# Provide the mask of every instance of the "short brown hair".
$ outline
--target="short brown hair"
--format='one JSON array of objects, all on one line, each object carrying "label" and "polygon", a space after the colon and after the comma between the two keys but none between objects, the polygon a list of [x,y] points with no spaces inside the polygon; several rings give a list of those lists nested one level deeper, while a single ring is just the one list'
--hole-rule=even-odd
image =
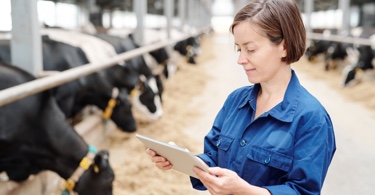
[{"label": "short brown hair", "polygon": [[281,59],[289,64],[298,61],[305,51],[306,41],[306,33],[299,8],[294,0],[254,0],[240,10],[236,15],[230,28],[230,32],[232,33],[235,26],[239,23],[244,21],[248,21],[252,24],[256,25],[265,35],[271,42],[277,45],[281,43],[283,39],[287,53],[287,56]]}]

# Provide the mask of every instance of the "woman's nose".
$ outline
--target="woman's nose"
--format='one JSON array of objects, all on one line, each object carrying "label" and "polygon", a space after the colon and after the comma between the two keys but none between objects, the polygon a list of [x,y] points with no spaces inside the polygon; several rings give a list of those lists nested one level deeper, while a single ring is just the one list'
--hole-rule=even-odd
[{"label": "woman's nose", "polygon": [[243,55],[239,54],[239,56],[237,62],[239,65],[245,65],[247,62],[246,56],[245,58]]}]

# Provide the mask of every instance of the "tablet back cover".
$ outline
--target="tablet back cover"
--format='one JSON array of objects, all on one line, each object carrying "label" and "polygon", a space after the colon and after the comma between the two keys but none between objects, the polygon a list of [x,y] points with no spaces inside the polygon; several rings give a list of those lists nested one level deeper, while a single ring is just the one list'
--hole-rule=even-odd
[{"label": "tablet back cover", "polygon": [[171,162],[173,166],[172,169],[176,170],[183,173],[187,174],[191,176],[196,177],[195,173],[192,170],[194,166],[200,167],[203,170],[208,171],[208,169],[207,165],[203,164],[199,161],[196,158],[192,153],[187,150],[187,149],[170,144],[153,139],[142,135],[136,134],[136,137],[147,147],[155,151],[160,155],[165,157],[166,158]]}]

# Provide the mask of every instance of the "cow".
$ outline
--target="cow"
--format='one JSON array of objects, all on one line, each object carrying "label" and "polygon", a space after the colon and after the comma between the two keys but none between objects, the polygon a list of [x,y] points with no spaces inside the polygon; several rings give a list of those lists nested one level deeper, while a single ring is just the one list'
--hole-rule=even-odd
[{"label": "cow", "polygon": [[[95,147],[89,146],[70,124],[67,123],[64,115],[57,104],[49,89],[2,106],[0,106],[0,172],[6,172],[10,180],[20,182],[26,180],[30,175],[39,173],[40,171],[47,170],[55,172],[61,177],[66,180],[66,188],[64,193],[68,193],[72,191],[85,195],[112,195],[112,184],[114,180],[114,173],[109,162],[109,154],[107,150],[102,150],[98,152]],[[34,76],[12,65],[0,62],[0,90],[4,89],[34,80]]]},{"label": "cow", "polygon": [[361,75],[366,72],[373,71],[374,69],[373,61],[375,56],[375,28],[365,28],[359,27],[351,30],[352,36],[358,38],[369,39],[370,45],[352,44],[354,45],[352,50],[350,50],[350,63],[344,69],[342,73],[342,81],[341,86],[346,87],[355,81],[361,81]]},{"label": "cow", "polygon": [[305,54],[308,60],[309,61],[314,63],[317,61],[317,57],[322,54],[323,56],[327,51],[328,49],[331,44],[331,41],[323,40],[311,40],[310,43],[309,47],[306,50]]},{"label": "cow", "polygon": [[[148,82],[154,94],[159,96],[161,102],[162,98],[163,88],[163,84],[161,74],[168,75],[167,70],[167,65],[169,56],[164,47],[156,50],[151,51],[149,55],[145,54],[142,56],[135,57],[127,61],[127,66],[131,67],[136,71],[143,75],[143,80]],[[93,35],[107,42],[113,46],[117,54],[125,53],[126,52],[140,47],[136,42],[132,34],[130,34],[126,37],[121,37],[108,34],[104,33],[98,33]],[[158,105],[158,101],[156,99],[154,104],[148,105],[148,109],[151,110],[158,109],[152,105]],[[163,67],[163,71],[156,71],[160,65]],[[150,68],[151,64],[155,67]],[[144,98],[140,98],[141,102]],[[142,103],[147,105],[147,102]]]},{"label": "cow", "polygon": [[350,52],[351,59],[351,63],[344,68],[342,72],[342,81],[341,86],[344,87],[348,86],[349,84],[354,82],[355,80],[359,80],[358,75],[362,75],[361,73],[374,70],[374,68],[373,63],[372,63],[375,56],[375,52],[370,45],[360,45],[359,46],[355,48],[356,49]]},{"label": "cow", "polygon": [[[130,96],[131,102],[135,111],[139,111],[143,119],[150,121],[154,121],[160,118],[163,113],[160,100],[159,95],[154,93],[153,89],[157,90],[155,82],[150,70],[146,70],[147,74],[144,71],[142,64],[136,59],[137,64],[133,67],[122,61],[117,62],[122,65],[123,69],[131,69],[139,75],[145,75],[148,80],[141,80],[142,77],[138,77],[138,84],[134,84],[131,89],[127,90]],[[42,33],[48,35],[51,39],[81,48],[86,55],[90,63],[97,63],[104,62],[117,55],[115,50],[112,45],[109,44],[105,41],[91,35],[82,33],[60,29],[43,29]],[[112,77],[113,74],[118,74],[107,68],[102,74],[107,74],[107,77]],[[122,83],[129,78],[123,76],[121,81],[114,82],[118,84]],[[130,71],[123,70],[122,74],[126,74]],[[125,86],[115,86],[120,88],[127,87]],[[148,76],[148,71],[150,72],[150,76]],[[151,87],[155,86],[155,88]]]},{"label": "cow", "polygon": [[352,47],[348,44],[343,43],[339,42],[333,42],[329,48],[328,49],[325,60],[326,61],[325,68],[326,71],[333,70],[337,69],[338,65],[341,64],[346,64],[346,58],[348,57],[347,48],[350,47]]},{"label": "cow", "polygon": [[186,57],[186,61],[191,64],[196,64],[196,58],[199,54],[199,37],[198,37],[191,36],[187,38],[176,43],[173,47],[174,51],[175,50],[181,55],[185,57]]},{"label": "cow", "polygon": [[[100,72],[98,73],[94,73],[82,78],[64,84],[53,89],[53,94],[60,108],[68,119],[72,119],[84,108],[89,105],[95,105],[104,112],[109,109],[112,109],[110,114],[103,115],[103,122],[106,122],[109,118],[113,120],[116,125],[122,130],[126,132],[134,132],[137,128],[136,122],[132,113],[132,107],[128,99],[128,95],[126,90],[117,88],[110,84]],[[45,70],[62,71],[89,63],[82,49],[60,42],[51,39],[47,36],[42,36],[43,65]],[[6,62],[10,63],[10,56],[9,39],[7,43],[4,39],[0,47],[0,59]],[[110,100],[114,103],[113,107],[109,104]]]},{"label": "cow", "polygon": [[336,69],[339,63],[346,63],[345,61],[348,56],[346,49],[346,48],[351,46],[349,44],[345,44],[340,42],[324,40],[313,40],[310,45],[306,50],[305,54],[308,60],[314,63],[318,60],[316,60],[319,55],[324,55],[324,61],[325,65],[324,67],[326,71],[332,70]]}]

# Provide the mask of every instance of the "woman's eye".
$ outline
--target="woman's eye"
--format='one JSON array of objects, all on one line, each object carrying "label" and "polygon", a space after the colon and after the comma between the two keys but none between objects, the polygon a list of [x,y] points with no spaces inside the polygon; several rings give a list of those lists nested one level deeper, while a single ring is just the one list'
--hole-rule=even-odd
[{"label": "woman's eye", "polygon": [[248,53],[252,53],[256,50],[247,50]]}]

